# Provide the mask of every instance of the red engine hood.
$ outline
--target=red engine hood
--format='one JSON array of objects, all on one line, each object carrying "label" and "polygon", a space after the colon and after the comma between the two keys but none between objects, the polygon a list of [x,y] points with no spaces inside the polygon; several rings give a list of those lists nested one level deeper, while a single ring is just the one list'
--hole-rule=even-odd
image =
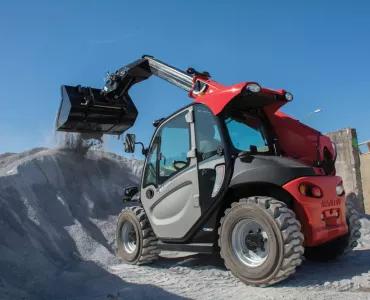
[{"label": "red engine hood", "polygon": [[[296,119],[279,111],[272,112],[267,109],[266,112],[278,138],[280,146],[284,156],[287,156],[298,160],[306,165],[318,167],[318,174],[323,173],[321,169],[325,169],[324,173],[328,174],[335,175],[335,170],[334,165],[336,153],[330,138],[322,134],[318,131],[310,127],[303,124]],[[316,162],[321,162],[322,165],[319,167]]]}]

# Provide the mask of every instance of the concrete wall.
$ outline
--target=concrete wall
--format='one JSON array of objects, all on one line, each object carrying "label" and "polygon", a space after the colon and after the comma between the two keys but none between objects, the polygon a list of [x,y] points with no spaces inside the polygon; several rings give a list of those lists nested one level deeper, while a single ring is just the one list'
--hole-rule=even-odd
[{"label": "concrete wall", "polygon": [[360,155],[358,147],[357,134],[355,129],[350,128],[346,128],[338,131],[326,134],[337,146],[338,157],[337,158],[336,165],[337,175],[342,177],[347,196],[356,206],[360,212],[365,212],[361,173],[361,166]]},{"label": "concrete wall", "polygon": [[361,171],[362,183],[364,199],[365,207],[365,212],[370,215],[370,153],[368,153],[360,155],[361,165]]}]

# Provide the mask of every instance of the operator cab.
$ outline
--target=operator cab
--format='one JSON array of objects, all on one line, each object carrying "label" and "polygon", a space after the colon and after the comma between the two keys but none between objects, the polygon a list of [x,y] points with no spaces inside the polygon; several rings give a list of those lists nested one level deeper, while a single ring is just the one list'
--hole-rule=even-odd
[{"label": "operator cab", "polygon": [[[194,234],[197,227],[204,219],[207,212],[212,211],[212,207],[216,207],[230,187],[258,180],[271,182],[288,179],[290,172],[285,172],[287,168],[296,167],[297,172],[302,165],[295,165],[289,160],[277,156],[276,140],[270,125],[262,110],[258,109],[245,110],[225,109],[219,115],[215,115],[206,105],[199,103],[194,103],[180,110],[166,119],[161,119],[157,126],[147,152],[142,178],[140,195],[142,204],[145,210],[152,212],[148,217],[155,232],[162,242],[187,241]],[[210,242],[213,238],[214,232],[207,232]],[[205,228],[214,228],[211,219]],[[133,148],[127,152],[134,152]]]},{"label": "operator cab", "polygon": [[[141,185],[141,201],[144,208],[153,212],[149,218],[159,237],[164,241],[168,239],[185,239],[193,224],[199,222],[202,215],[212,204],[216,198],[220,197],[220,193],[226,184],[224,180],[228,169],[224,166],[229,163],[225,156],[228,151],[219,118],[215,117],[208,107],[202,104],[191,104],[166,119],[161,121],[155,131],[148,150],[144,167]],[[135,148],[131,148],[126,152],[133,152]]]}]

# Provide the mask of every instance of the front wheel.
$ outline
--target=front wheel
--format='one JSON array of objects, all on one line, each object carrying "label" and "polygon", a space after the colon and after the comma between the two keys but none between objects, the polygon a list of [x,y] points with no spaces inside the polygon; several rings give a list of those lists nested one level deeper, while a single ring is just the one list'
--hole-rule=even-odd
[{"label": "front wheel", "polygon": [[301,264],[301,257],[304,251],[302,244],[304,239],[303,235],[300,231],[301,226],[294,213],[282,202],[270,197],[249,197],[251,198],[242,199],[238,202],[232,203],[231,208],[227,209],[219,227],[219,245],[221,250],[220,254],[224,261],[227,268],[238,278],[245,283],[257,286],[267,286],[275,284],[287,278],[295,272],[296,267]]},{"label": "front wheel", "polygon": [[157,247],[158,240],[153,231],[145,213],[142,207],[135,206],[126,208],[122,211],[118,219],[116,230],[116,240],[119,254],[124,261],[129,264],[134,264],[138,265],[143,264],[148,264],[158,259],[160,251]]}]

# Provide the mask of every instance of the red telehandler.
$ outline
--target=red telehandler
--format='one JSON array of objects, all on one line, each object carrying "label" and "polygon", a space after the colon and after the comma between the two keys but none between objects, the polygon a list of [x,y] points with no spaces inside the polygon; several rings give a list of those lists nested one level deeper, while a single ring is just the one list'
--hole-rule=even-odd
[{"label": "red telehandler", "polygon": [[140,187],[126,188],[124,201],[138,202],[136,206],[126,207],[118,217],[116,237],[119,254],[127,264],[148,264],[158,259],[161,250],[213,253],[219,252],[229,270],[244,283],[259,286],[267,286],[280,282],[293,274],[301,263],[303,254],[309,260],[330,261],[348,253],[354,249],[360,236],[359,214],[351,203],[347,201],[341,178],[335,175],[336,148],[328,137],[278,110],[293,99],[292,94],[284,90],[273,90],[261,87],[257,82],[244,82],[226,87],[212,80],[209,72],[199,72],[192,68],[182,71],[150,56],[144,56],[110,75],[103,89],[77,86],[62,86],[62,101],[57,118],[56,129],[60,131],[120,135],[134,125],[138,112],[128,93],[132,86],[155,75],[185,90],[194,101],[165,118],[154,121],[155,131],[148,147],[137,141],[134,134],[125,134],[125,152],[134,153],[136,143],[141,145],[145,160]]}]

